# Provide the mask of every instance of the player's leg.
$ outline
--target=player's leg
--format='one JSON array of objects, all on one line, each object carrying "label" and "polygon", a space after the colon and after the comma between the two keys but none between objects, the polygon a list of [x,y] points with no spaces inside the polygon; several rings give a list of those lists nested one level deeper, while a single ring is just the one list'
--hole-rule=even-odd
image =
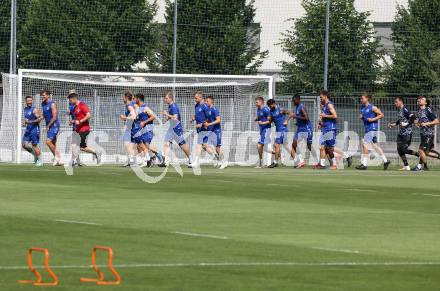
[{"label": "player's leg", "polygon": [[86,132],[81,132],[79,133],[80,139],[80,151],[87,153],[89,153],[95,156],[98,165],[99,164],[101,163],[101,153],[92,148],[87,145],[87,138],[90,132],[88,131]]},{"label": "player's leg", "polygon": [[358,170],[367,170],[368,166],[369,158],[370,160],[369,153],[369,145],[373,143],[373,141],[374,135],[370,133],[372,132],[367,132],[364,136],[363,141],[362,139],[361,152],[362,150],[361,157],[361,161],[360,165],[355,168]]},{"label": "player's leg", "polygon": [[319,140],[320,145],[319,152],[319,162],[315,165],[312,167],[315,169],[321,169],[325,167],[325,163],[326,153],[325,151],[326,137],[327,139],[326,134],[324,131],[322,131]]},{"label": "player's leg", "polygon": [[197,167],[199,166],[199,162],[201,155],[202,150],[207,142],[207,136],[206,136],[204,131],[201,131],[197,132],[197,142],[194,153],[195,157],[194,158],[194,162],[190,165],[193,167]]},{"label": "player's leg", "polygon": [[440,153],[434,149],[431,149],[428,155],[428,157],[434,158],[436,159],[440,159]]},{"label": "player's leg", "polygon": [[283,145],[284,141],[284,132],[276,132],[276,137],[274,147],[274,159],[273,163],[269,166],[269,168],[273,168],[278,167],[278,165],[281,161],[281,146]]},{"label": "player's leg", "polygon": [[219,164],[220,169],[223,169],[227,167],[228,165],[228,161],[224,160],[224,156],[222,148],[222,133],[223,132],[220,131],[216,132],[216,153]]},{"label": "player's leg", "polygon": [[75,131],[72,132],[71,141],[71,160],[70,162],[72,167],[75,166],[83,166],[83,165],[80,160],[80,154],[81,150],[80,147],[81,139],[80,134]]},{"label": "player's leg", "polygon": [[47,138],[46,143],[53,155],[55,159],[53,164],[54,166],[58,166],[62,165],[61,156],[59,151],[56,146],[57,136],[59,132],[59,128],[55,126],[53,126],[47,130]]},{"label": "player's leg", "polygon": [[264,147],[264,143],[262,143],[258,142],[257,145],[257,150],[259,158],[259,159],[256,165],[255,164],[255,168],[261,168],[263,165],[263,157]]},{"label": "player's leg", "polygon": [[31,137],[31,141],[32,149],[34,153],[34,161],[36,166],[42,166],[43,164],[41,160],[41,149],[39,148],[40,138],[40,133],[38,129],[33,131]]},{"label": "player's leg", "polygon": [[332,147],[334,147],[333,138],[334,135],[335,137],[335,133],[332,132],[334,131],[329,131],[325,132],[323,131],[320,137],[320,161],[316,166],[315,164],[314,169],[325,169],[326,159],[328,155],[327,150],[327,148]]},{"label": "player's leg", "polygon": [[433,136],[421,136],[421,143],[419,149],[419,154],[420,158],[419,163],[413,170],[414,171],[429,170],[427,163],[427,158],[429,153],[434,146],[434,140]]},{"label": "player's leg", "polygon": [[259,160],[255,166],[255,168],[262,168],[263,166],[263,155],[266,149],[267,152],[271,152],[272,151],[268,151],[268,147],[267,147],[270,142],[270,129],[260,129],[260,136],[259,140],[257,144],[257,149],[259,157]]},{"label": "player's leg", "polygon": [[191,152],[188,144],[184,141],[180,143],[179,144],[179,145],[182,150],[185,154],[188,160],[188,164],[190,167],[191,163]]},{"label": "player's leg", "polygon": [[126,128],[123,135],[124,149],[127,156],[127,163],[123,166],[127,167],[134,163],[135,157],[135,153],[136,149],[135,148],[135,144],[132,142],[131,131],[130,131],[127,126]]},{"label": "player's leg", "polygon": [[295,168],[304,168],[305,166],[304,159],[305,151],[299,149],[298,146],[303,144],[302,141],[307,141],[307,145],[308,143],[308,133],[306,132],[296,132],[292,142],[291,157],[293,158],[294,162]]},{"label": "player's leg", "polygon": [[411,143],[411,136],[404,136],[398,135],[397,142],[397,151],[404,165],[405,166],[400,169],[402,171],[408,171],[411,169],[410,168],[406,155],[410,155],[419,156],[418,152],[412,151],[414,150],[409,149],[409,147]]},{"label": "player's leg", "polygon": [[297,130],[297,132],[295,132],[291,146],[290,155],[293,160],[295,166],[299,161],[299,156],[297,151],[298,143],[300,138],[300,134]]},{"label": "player's leg", "polygon": [[375,133],[372,139],[372,146],[376,152],[377,153],[380,155],[383,161],[384,170],[387,170],[391,162],[388,160],[383,151],[383,150],[378,143],[377,138],[377,132],[373,132]]},{"label": "player's leg", "polygon": [[337,164],[334,149],[335,151],[336,141],[336,132],[337,131],[333,130],[332,131],[328,133],[328,136],[325,145],[325,153],[328,158],[330,165],[330,169],[335,170],[337,169]]},{"label": "player's leg", "polygon": [[273,163],[269,166],[269,168],[273,168],[278,167],[278,163],[280,158],[281,146],[281,144],[276,142],[275,141],[274,148],[274,159]]},{"label": "player's leg", "polygon": [[326,153],[328,157],[330,164],[330,169],[335,170],[337,169],[337,164],[335,155],[334,150],[334,146],[329,146],[325,148]]}]

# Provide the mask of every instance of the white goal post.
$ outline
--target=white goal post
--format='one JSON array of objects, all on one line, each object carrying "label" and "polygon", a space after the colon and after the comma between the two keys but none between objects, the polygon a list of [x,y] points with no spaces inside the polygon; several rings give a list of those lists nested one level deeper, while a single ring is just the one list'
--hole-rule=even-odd
[{"label": "white goal post", "polygon": [[[124,111],[122,100],[123,93],[128,90],[145,95],[147,104],[159,118],[155,121],[153,145],[161,150],[168,125],[163,120],[161,112],[167,108],[163,101],[164,93],[171,89],[175,94],[175,102],[179,105],[182,115],[182,121],[187,141],[192,148],[196,141],[194,125],[190,121],[194,111],[193,93],[198,90],[204,91],[205,96],[212,95],[222,117],[222,144],[228,161],[233,164],[253,164],[257,158],[256,144],[259,138],[258,127],[255,121],[255,98],[259,96],[269,99],[274,98],[274,77],[259,75],[254,76],[222,75],[162,74],[103,72],[69,71],[39,70],[21,69],[17,75],[3,74],[3,103],[0,128],[0,162],[20,163],[32,161],[31,155],[21,149],[21,143],[24,127],[22,126],[24,102],[25,96],[33,96],[35,106],[41,109],[40,91],[46,89],[52,92],[54,101],[57,105],[61,128],[57,143],[65,160],[69,160],[72,127],[68,125],[69,116],[67,115],[68,103],[66,96],[70,90],[76,90],[82,100],[88,104],[92,113],[91,126],[93,131],[89,138],[90,143],[104,151],[104,162],[109,163],[123,162],[125,158],[122,139],[124,123],[118,118]],[[42,148],[44,162],[49,162],[52,156],[45,144],[46,130],[44,120],[41,124],[41,133],[40,144]],[[175,146],[174,151],[177,157],[183,159],[183,154]]]}]

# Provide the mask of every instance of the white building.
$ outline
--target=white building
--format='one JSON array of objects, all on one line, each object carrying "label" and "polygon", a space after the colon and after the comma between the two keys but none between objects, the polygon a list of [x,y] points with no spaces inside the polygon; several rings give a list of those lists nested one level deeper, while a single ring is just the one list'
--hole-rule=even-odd
[{"label": "white building", "polygon": [[[281,70],[279,62],[287,59],[288,57],[282,50],[279,44],[282,33],[287,31],[293,24],[293,20],[304,15],[304,10],[301,5],[301,0],[256,0],[256,22],[260,23],[262,30],[260,38],[260,42],[261,50],[269,50],[269,55],[260,69],[260,73],[273,74],[278,74]],[[396,13],[396,9],[398,5],[407,5],[408,0],[355,0],[356,8],[360,11],[371,11],[371,20],[375,25],[377,31],[385,47],[390,47],[391,45],[389,38],[391,31],[390,24],[393,20]],[[159,22],[164,22],[164,16],[165,0],[158,0],[159,9],[156,20]]]}]

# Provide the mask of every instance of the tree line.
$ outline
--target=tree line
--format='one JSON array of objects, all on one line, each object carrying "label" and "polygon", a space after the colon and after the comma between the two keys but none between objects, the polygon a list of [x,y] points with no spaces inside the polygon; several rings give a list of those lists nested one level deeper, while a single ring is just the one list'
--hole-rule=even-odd
[{"label": "tree line", "polygon": [[[155,1],[135,0],[18,0],[18,63],[20,67],[44,69],[108,71],[149,71],[170,73],[172,69],[174,1],[166,0],[165,23],[158,23],[154,20],[159,10]],[[392,27],[393,50],[387,53],[382,46],[367,12],[357,12],[353,0],[331,0],[329,56],[329,90],[340,95],[362,92],[391,93],[415,93],[436,94],[440,93],[440,0],[409,0],[407,7],[398,7]],[[178,19],[177,68],[179,73],[224,74],[255,74],[269,54],[259,48],[260,25],[255,22],[256,8],[254,0],[178,0]],[[280,61],[284,83],[277,86],[287,93],[307,93],[319,91],[323,85],[325,21],[326,0],[301,0],[306,13],[301,17],[292,21],[292,27],[280,36],[280,45],[290,58]],[[0,71],[7,72],[9,64],[10,1],[3,1],[0,5]]]}]

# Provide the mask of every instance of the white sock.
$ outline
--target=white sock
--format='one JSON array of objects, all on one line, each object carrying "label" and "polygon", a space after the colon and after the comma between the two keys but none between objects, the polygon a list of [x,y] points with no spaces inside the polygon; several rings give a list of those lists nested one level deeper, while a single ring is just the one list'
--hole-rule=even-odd
[{"label": "white sock", "polygon": [[325,159],[321,159],[320,162],[320,164],[321,166],[325,166]]},{"label": "white sock", "polygon": [[423,168],[422,164],[419,163],[417,166],[418,169],[422,169]]},{"label": "white sock", "polygon": [[368,165],[369,155],[367,154],[363,154],[361,157],[361,164],[365,166],[366,168]]},{"label": "white sock", "polygon": [[386,163],[387,163],[388,160],[387,159],[385,155],[382,155],[383,162]]},{"label": "white sock", "polygon": [[300,154],[299,153],[298,158],[299,162],[302,163],[304,162],[304,157]]},{"label": "white sock", "polygon": [[336,158],[334,158],[336,157],[332,158],[332,166],[336,166],[337,164],[336,162]]}]

